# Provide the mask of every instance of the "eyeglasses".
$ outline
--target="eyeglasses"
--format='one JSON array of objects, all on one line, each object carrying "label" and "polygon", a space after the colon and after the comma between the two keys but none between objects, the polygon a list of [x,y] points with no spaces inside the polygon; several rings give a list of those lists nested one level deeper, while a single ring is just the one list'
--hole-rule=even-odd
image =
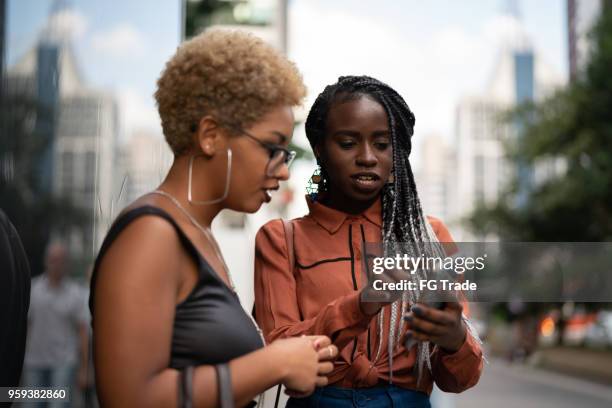
[{"label": "eyeglasses", "polygon": [[279,145],[263,142],[248,132],[236,126],[226,125],[226,126],[256,142],[262,147],[268,151],[269,155],[269,161],[266,170],[266,176],[271,177],[275,176],[283,165],[290,166],[296,156],[296,151],[291,151]]}]

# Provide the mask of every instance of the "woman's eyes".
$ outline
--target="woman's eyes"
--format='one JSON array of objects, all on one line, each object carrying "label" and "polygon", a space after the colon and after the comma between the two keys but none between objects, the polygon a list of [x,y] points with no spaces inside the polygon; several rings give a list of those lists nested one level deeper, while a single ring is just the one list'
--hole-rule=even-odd
[{"label": "woman's eyes", "polygon": [[380,150],[386,150],[388,147],[390,143],[387,141],[378,141],[374,143],[375,147],[376,147]]},{"label": "woman's eyes", "polygon": [[339,146],[343,149],[349,149],[355,145],[356,143],[352,141],[339,141]]},{"label": "woman's eyes", "polygon": [[[389,147],[390,143],[390,142],[385,140],[383,141],[376,141],[372,144],[379,150],[385,150]],[[347,150],[357,145],[357,143],[353,141],[339,141],[338,143],[341,148],[343,149],[347,149]]]}]

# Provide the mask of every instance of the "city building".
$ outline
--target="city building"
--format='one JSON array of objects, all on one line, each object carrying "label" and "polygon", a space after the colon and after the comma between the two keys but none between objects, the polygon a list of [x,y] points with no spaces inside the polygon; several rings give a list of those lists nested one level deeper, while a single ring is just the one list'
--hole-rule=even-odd
[{"label": "city building", "polygon": [[490,204],[496,202],[515,175],[518,182],[516,200],[512,205],[521,205],[534,182],[533,169],[519,163],[510,163],[505,157],[505,143],[516,137],[521,137],[521,122],[509,123],[504,116],[510,109],[524,102],[541,100],[563,84],[563,78],[551,68],[537,51],[520,23],[518,12],[510,16],[516,19],[516,30],[505,39],[500,49],[490,82],[482,93],[464,97],[456,106],[455,141],[456,169],[453,186],[457,191],[449,196],[449,201],[446,205],[449,210],[449,221],[458,240],[471,240],[483,238],[471,235],[463,223],[465,217],[469,216],[479,203]]},{"label": "city building", "polygon": [[448,219],[450,198],[452,194],[452,172],[455,167],[453,151],[443,137],[437,134],[429,134],[424,137],[421,145],[420,154],[420,160],[421,166],[415,173],[415,179],[419,195],[424,213],[444,220]]},{"label": "city building", "polygon": [[589,33],[593,27],[601,13],[603,7],[610,7],[602,0],[567,0],[567,21],[568,43],[568,52],[570,75],[570,80],[575,80],[587,63],[592,46],[588,37]]},{"label": "city building", "polygon": [[120,208],[133,201],[142,195],[156,188],[163,180],[172,163],[173,157],[171,150],[162,136],[153,132],[143,129],[134,131],[126,143],[121,149],[121,172],[123,175],[120,201]]},{"label": "city building", "polygon": [[183,35],[188,38],[210,27],[218,26],[249,31],[283,52],[287,51],[287,6],[288,0],[228,0],[220,2],[211,2],[200,0],[189,0],[184,2]]},{"label": "city building", "polygon": [[91,259],[96,252],[106,231],[112,220],[114,207],[114,196],[116,189],[113,163],[116,157],[119,123],[116,100],[111,94],[88,87],[84,81],[70,40],[55,26],[57,13],[61,13],[66,5],[62,2],[55,2],[44,29],[39,34],[36,44],[32,47],[7,70],[7,92],[16,95],[26,95],[35,99],[49,115],[38,115],[35,125],[38,134],[48,139],[40,170],[42,177],[41,189],[67,200],[71,205],[92,216],[87,221],[71,228],[67,231],[54,231],[68,241],[71,253],[75,259]]}]

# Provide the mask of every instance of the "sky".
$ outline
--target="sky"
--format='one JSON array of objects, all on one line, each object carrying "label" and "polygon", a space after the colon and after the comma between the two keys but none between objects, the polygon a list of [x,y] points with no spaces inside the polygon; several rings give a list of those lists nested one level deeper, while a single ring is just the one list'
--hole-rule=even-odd
[{"label": "sky", "polygon": [[[375,1],[376,7],[372,7],[373,2],[308,0],[292,0],[290,10],[291,32],[290,53],[304,74],[309,90],[309,107],[325,84],[333,83],[341,74],[365,74],[376,77],[399,91],[416,115],[416,134],[438,133],[450,140],[453,132],[455,105],[462,96],[483,92],[492,73],[501,43],[515,28],[515,20],[507,17],[508,1],[488,0],[465,0],[461,1],[433,0]],[[536,52],[563,78],[567,76],[567,54],[564,0],[524,1],[517,2],[519,18],[532,41]]]},{"label": "sky", "polygon": [[[113,91],[118,97],[124,137],[135,130],[144,129],[161,132],[153,97],[155,83],[166,61],[175,51],[180,39],[180,7],[178,2],[165,0],[131,0],[127,1],[109,0],[72,0],[67,2],[72,8],[60,16],[60,23],[74,38],[73,42],[81,73],[88,86]],[[39,33],[49,15],[53,0],[9,0],[7,14],[7,58],[9,66],[35,44]]]},{"label": "sky", "polygon": [[[462,96],[483,92],[492,71],[501,41],[513,27],[513,23],[504,13],[511,1],[505,0],[401,0],[356,1],[352,0],[289,0],[289,55],[303,73],[309,92],[305,106],[309,107],[324,85],[334,82],[342,74],[368,74],[388,83],[402,94],[416,115],[415,138],[436,132],[452,143],[455,106]],[[89,86],[113,90],[118,97],[124,134],[143,128],[161,132],[153,98],[155,83],[166,61],[175,51],[180,39],[181,6],[179,1],[161,0],[66,0],[73,7],[61,16],[61,22],[72,35],[82,74]],[[564,79],[567,75],[567,47],[565,21],[565,0],[516,1],[521,23],[531,38],[537,53]],[[7,61],[12,64],[35,43],[39,31],[48,17],[53,0],[9,0],[7,16]]]}]

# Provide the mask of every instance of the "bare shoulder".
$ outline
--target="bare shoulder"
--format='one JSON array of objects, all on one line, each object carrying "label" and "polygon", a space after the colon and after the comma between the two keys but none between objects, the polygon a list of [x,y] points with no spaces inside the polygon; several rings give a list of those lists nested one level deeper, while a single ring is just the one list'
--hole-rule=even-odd
[{"label": "bare shoulder", "polygon": [[[98,283],[96,292],[105,292],[105,288],[110,289],[114,292],[125,290],[144,292],[151,290],[157,291],[165,286],[176,288],[179,283],[179,272],[182,260],[182,252],[180,240],[174,227],[167,219],[151,214],[143,214],[131,222],[123,229],[112,243],[100,261],[98,272]],[[169,273],[176,270],[178,273]]]},{"label": "bare shoulder", "polygon": [[[156,194],[150,193],[146,193],[133,201],[124,208],[118,216],[119,217],[125,213],[138,208],[143,207],[154,207],[159,208],[169,213],[168,201],[164,199],[160,196]],[[172,209],[172,207],[169,208]]]},{"label": "bare shoulder", "polygon": [[142,214],[127,225],[118,235],[104,255],[101,267],[107,262],[117,259],[121,259],[125,261],[131,260],[142,260],[160,258],[177,258],[180,254],[180,242],[177,232],[172,224],[167,220],[157,215],[151,214]]},{"label": "bare shoulder", "polygon": [[179,236],[170,221],[152,213],[142,213],[123,227],[101,258],[96,274],[96,282],[93,288],[93,320],[94,352],[97,379],[101,401],[117,399],[120,392],[130,394],[146,378],[151,378],[169,366],[169,351],[171,347],[173,324],[180,283],[180,273],[184,260]]}]

